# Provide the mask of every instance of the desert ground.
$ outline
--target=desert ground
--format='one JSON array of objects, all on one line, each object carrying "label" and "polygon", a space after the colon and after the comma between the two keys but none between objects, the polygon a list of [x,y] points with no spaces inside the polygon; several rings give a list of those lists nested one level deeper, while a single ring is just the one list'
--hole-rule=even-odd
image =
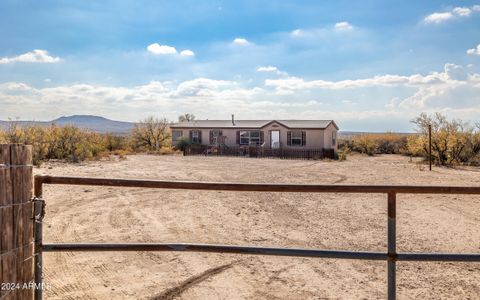
[{"label": "desert ground", "polygon": [[[192,191],[45,185],[44,197],[47,202],[43,242],[188,242],[347,250],[386,251],[387,195],[255,193],[241,192]],[[69,252],[44,254],[44,281],[51,287],[45,292],[46,299],[386,299],[386,262],[304,258],[252,256],[224,254],[168,252]],[[99,177],[233,182],[337,184],[396,184],[480,186],[480,168],[455,169],[435,167],[432,172],[405,157],[393,155],[372,157],[352,156],[346,161],[305,161],[219,157],[198,157],[135,155],[126,159],[78,164],[47,163],[35,170],[36,174]],[[397,251],[480,253],[480,197],[449,195],[399,195],[397,207]],[[480,292],[480,263],[399,262],[397,266],[397,291],[399,299],[478,299]]]}]

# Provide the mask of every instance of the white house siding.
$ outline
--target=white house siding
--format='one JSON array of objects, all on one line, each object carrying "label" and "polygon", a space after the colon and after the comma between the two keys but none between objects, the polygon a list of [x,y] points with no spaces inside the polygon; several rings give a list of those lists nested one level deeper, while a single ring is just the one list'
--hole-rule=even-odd
[{"label": "white house siding", "polygon": [[282,125],[275,122],[272,123],[262,128],[261,130],[264,131],[265,142],[265,146],[270,148],[272,146],[270,145],[271,139],[270,132],[273,130],[279,130],[280,132],[280,143],[282,147],[286,147],[287,145],[287,133],[288,129]]},{"label": "white house siding", "polygon": [[309,148],[314,148],[318,149],[321,148],[325,148],[324,139],[323,140],[324,134],[324,130],[322,129],[307,129],[306,132],[306,147]]},{"label": "white house siding", "polygon": [[[324,148],[324,140],[323,129],[297,129],[293,128],[293,129],[288,128],[278,123],[274,122],[261,129],[265,132],[266,147],[271,147],[270,142],[271,141],[270,134],[271,130],[280,130],[280,142],[282,147],[295,148]],[[305,131],[306,135],[306,145],[302,146],[288,146],[287,136],[289,131]]]},{"label": "white house siding", "polygon": [[[338,146],[338,131],[334,125],[332,124],[330,124],[324,131],[324,148],[330,149],[334,148],[335,152],[337,152]],[[336,140],[336,144],[334,145],[332,145],[332,137],[333,133],[336,133],[337,135]]]},{"label": "white house siding", "polygon": [[[331,148],[332,146],[331,135],[334,130],[336,131],[335,127],[330,128],[330,127],[325,130],[321,129],[291,129],[281,126],[275,127],[270,125],[259,130],[264,132],[264,137],[265,147],[271,147],[270,142],[271,141],[270,134],[271,130],[280,130],[280,142],[282,147],[287,148],[317,148],[315,149],[324,148]],[[171,129],[177,131],[182,131],[182,138],[189,140],[189,134],[190,130],[201,130],[201,140],[203,145],[210,145],[210,130],[222,130],[222,135],[226,136],[225,143],[228,146],[238,146],[237,141],[237,131],[250,130],[257,130],[259,129],[243,128],[228,129],[208,128],[203,128],[199,129]],[[289,146],[287,140],[288,131],[305,131],[306,135],[306,146]]]}]

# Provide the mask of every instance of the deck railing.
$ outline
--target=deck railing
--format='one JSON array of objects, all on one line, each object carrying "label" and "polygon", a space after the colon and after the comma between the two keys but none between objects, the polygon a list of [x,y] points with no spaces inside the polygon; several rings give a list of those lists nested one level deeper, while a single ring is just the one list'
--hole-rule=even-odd
[{"label": "deck railing", "polygon": [[284,147],[280,148],[272,148],[257,146],[223,146],[201,145],[191,145],[186,147],[185,151],[183,152],[185,156],[197,155],[214,156],[240,156],[258,158],[268,158],[291,159],[300,159],[304,160],[313,159],[322,159],[324,158],[335,159],[335,153],[334,149],[316,148],[305,148],[301,147],[295,148],[288,148]]},{"label": "deck railing", "polygon": [[[480,187],[430,186],[367,185],[314,185],[292,184],[261,184],[163,181],[67,177],[35,176],[35,214],[36,218],[35,229],[35,279],[37,287],[42,285],[42,252],[72,251],[179,251],[202,252],[229,253],[243,254],[326,258],[372,260],[382,260],[387,261],[387,295],[390,300],[396,298],[396,261],[448,261],[457,262],[461,261],[480,262],[480,254],[411,253],[398,253],[396,249],[396,194],[465,194],[480,195]],[[132,243],[128,244],[122,243],[115,244],[109,243],[73,243],[43,244],[42,237],[42,222],[44,211],[43,184],[79,185],[100,186],[200,190],[259,192],[318,193],[365,193],[386,194],[388,204],[387,245],[387,252],[369,252],[334,250],[279,248],[223,245],[212,245],[188,243]],[[35,292],[35,299],[42,299],[42,290],[38,288]]]}]

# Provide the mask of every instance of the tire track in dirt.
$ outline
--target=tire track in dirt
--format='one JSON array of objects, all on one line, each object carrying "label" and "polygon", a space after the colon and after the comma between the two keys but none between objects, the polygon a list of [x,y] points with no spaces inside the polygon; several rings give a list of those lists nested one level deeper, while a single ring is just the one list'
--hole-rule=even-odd
[{"label": "tire track in dirt", "polygon": [[[72,277],[68,274],[77,274],[83,270],[75,263],[69,263],[75,258],[75,253],[71,252],[62,252],[58,253],[51,253],[48,255],[53,255],[55,263],[51,271],[48,265],[45,266],[44,271],[45,281],[51,283],[52,288],[46,292],[48,296],[62,296],[63,299],[76,299],[78,298],[71,295],[76,291],[88,290],[91,288],[90,283],[84,279],[87,277],[81,277],[72,281],[63,280],[58,277],[57,274],[63,274],[68,275],[65,277]],[[74,233],[74,229],[69,225],[66,217],[63,217],[61,222],[56,222],[48,227],[55,226],[52,236],[55,242],[63,241],[66,236],[70,236]],[[67,203],[61,206],[61,214],[65,216],[69,215],[69,211],[79,206],[70,205],[69,201],[64,201]]]},{"label": "tire track in dirt", "polygon": [[[111,227],[129,227],[129,236],[135,236],[135,242],[145,243],[152,242],[158,242],[157,238],[154,233],[148,230],[143,230],[146,228],[157,228],[165,226],[163,219],[156,218],[147,208],[150,201],[157,193],[151,190],[134,189],[121,192],[116,203],[120,207],[131,207],[127,212],[117,209],[109,219]],[[138,261],[140,265],[162,265],[175,261],[176,269],[183,273],[188,274],[189,266],[188,262],[181,258],[179,254],[171,253],[167,253],[145,252],[141,251],[130,253],[135,257],[134,261]],[[127,296],[125,291],[121,292]]]},{"label": "tire track in dirt", "polygon": [[223,272],[232,267],[236,263],[232,262],[232,263],[225,264],[217,267],[211,268],[197,275],[190,277],[184,281],[177,285],[173,287],[166,290],[158,295],[150,299],[155,300],[169,300],[174,299],[179,296],[185,291],[190,288],[214,276]]},{"label": "tire track in dirt", "polygon": [[[51,282],[52,288],[46,295],[50,297],[65,299],[98,299],[90,294],[91,289],[96,288],[92,285],[92,281],[95,286],[105,284],[105,277],[111,270],[108,264],[101,263],[100,265],[94,266],[84,267],[80,264],[71,262],[76,260],[77,255],[82,255],[72,252],[62,252],[58,253],[52,253],[55,263],[54,270],[50,272],[47,265],[46,270],[46,279]],[[80,236],[75,226],[71,226],[72,218],[78,217],[78,211],[90,209],[93,207],[98,207],[100,203],[104,202],[106,198],[114,198],[109,194],[104,194],[97,198],[93,199],[83,199],[86,201],[77,202],[73,205],[68,200],[59,205],[58,210],[64,216],[61,223],[51,224],[56,227],[53,231],[52,237],[55,242],[64,241],[66,237],[73,237],[73,243],[89,237]],[[79,219],[80,223],[86,220]],[[64,274],[58,278],[58,274]],[[77,275],[82,273],[82,277]]]},{"label": "tire track in dirt", "polygon": [[[168,226],[164,223],[167,219],[163,218],[159,219],[146,208],[153,197],[158,197],[158,192],[140,189],[129,192],[130,203],[138,202],[138,209],[132,209],[132,217],[138,222],[139,228],[164,228]],[[138,252],[135,254],[141,262],[151,261],[147,264],[154,265],[170,264],[175,261],[176,269],[180,274],[188,274],[191,269],[190,263],[184,258],[182,254],[173,252],[169,253],[147,252]],[[146,243],[151,242],[160,242],[158,239],[157,232],[152,232],[147,230],[143,230],[140,232],[136,232],[135,234],[137,242],[142,242]],[[172,234],[177,236],[178,232],[176,228],[168,228],[166,233],[167,235]],[[171,194],[171,191],[163,191],[162,196],[156,200],[161,204],[166,194]],[[142,197],[147,200],[142,203]],[[165,238],[161,238],[162,241]]]}]

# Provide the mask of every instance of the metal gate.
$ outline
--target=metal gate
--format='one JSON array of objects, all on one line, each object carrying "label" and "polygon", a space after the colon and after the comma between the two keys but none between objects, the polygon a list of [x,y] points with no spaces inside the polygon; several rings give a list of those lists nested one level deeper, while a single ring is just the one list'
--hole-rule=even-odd
[{"label": "metal gate", "polygon": [[[35,176],[35,183],[35,242],[35,280],[36,286],[41,286],[42,280],[42,252],[77,251],[179,251],[229,253],[260,255],[329,258],[342,259],[381,260],[387,261],[387,288],[388,300],[396,299],[396,261],[421,261],[480,262],[480,254],[409,253],[397,253],[396,248],[396,194],[480,194],[480,187],[426,186],[370,185],[312,185],[290,184],[259,184],[165,181],[114,179],[43,176]],[[176,244],[154,243],[118,243],[114,244],[108,243],[87,244],[83,243],[55,244],[42,244],[42,222],[44,213],[43,184],[79,185],[173,189],[204,190],[255,192],[321,193],[364,193],[387,194],[388,208],[387,252],[372,252],[306,249],[278,248],[180,243]],[[38,288],[35,292],[35,299],[42,299],[42,290]]]}]

